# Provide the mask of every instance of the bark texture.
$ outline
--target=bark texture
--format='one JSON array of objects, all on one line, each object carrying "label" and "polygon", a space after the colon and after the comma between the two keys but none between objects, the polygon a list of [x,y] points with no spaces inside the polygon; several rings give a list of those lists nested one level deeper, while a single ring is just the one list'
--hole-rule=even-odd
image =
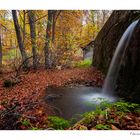
[{"label": "bark texture", "polygon": [[140,11],[133,11],[129,10],[125,11],[120,11],[114,11],[97,36],[95,40],[95,45],[93,57],[93,65],[102,71],[106,73],[108,69],[110,63],[116,47],[123,33],[126,29],[133,21],[139,17],[140,17]]},{"label": "bark texture", "polygon": [[46,41],[44,50],[45,60],[45,68],[47,69],[51,67],[50,53],[49,49],[50,51],[51,37],[52,28],[53,18],[53,10],[48,10],[48,20],[46,32]]},{"label": "bark texture", "polygon": [[30,10],[28,10],[28,15],[30,28],[30,32],[32,47],[33,61],[33,66],[35,70],[37,67],[37,56],[36,47],[37,49],[36,40],[36,34],[35,19],[35,15],[34,11]]},{"label": "bark texture", "polygon": [[134,101],[138,103],[140,103],[140,23],[139,21],[138,25],[135,30],[132,37],[129,45],[126,51],[125,57],[124,58],[123,63],[120,70],[118,79],[117,84],[118,85],[116,90],[119,95],[123,97],[127,97],[130,100]]}]

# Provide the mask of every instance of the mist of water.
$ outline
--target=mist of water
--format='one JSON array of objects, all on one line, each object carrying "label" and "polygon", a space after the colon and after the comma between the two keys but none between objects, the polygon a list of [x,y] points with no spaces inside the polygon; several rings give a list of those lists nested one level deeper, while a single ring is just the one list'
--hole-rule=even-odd
[{"label": "mist of water", "polygon": [[139,21],[138,19],[137,21],[135,21],[130,25],[129,26],[124,33],[121,38],[116,49],[112,60],[107,74],[105,81],[103,86],[102,93],[107,94],[111,94],[109,95],[113,94],[115,87],[117,78],[121,64],[125,53],[125,51],[127,47],[128,46],[131,39],[133,33],[136,26]]}]

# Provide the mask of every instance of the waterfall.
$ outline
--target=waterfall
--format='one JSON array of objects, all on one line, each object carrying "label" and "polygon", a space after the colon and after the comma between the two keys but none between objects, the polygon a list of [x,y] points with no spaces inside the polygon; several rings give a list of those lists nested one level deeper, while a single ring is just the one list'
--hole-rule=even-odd
[{"label": "waterfall", "polygon": [[129,26],[124,33],[121,38],[118,44],[116,49],[112,60],[107,74],[105,81],[103,86],[102,93],[107,94],[112,94],[114,91],[116,83],[117,78],[121,64],[122,61],[125,53],[125,51],[127,47],[128,46],[133,33],[136,26],[139,21],[138,19],[137,21],[135,21],[130,25]]}]

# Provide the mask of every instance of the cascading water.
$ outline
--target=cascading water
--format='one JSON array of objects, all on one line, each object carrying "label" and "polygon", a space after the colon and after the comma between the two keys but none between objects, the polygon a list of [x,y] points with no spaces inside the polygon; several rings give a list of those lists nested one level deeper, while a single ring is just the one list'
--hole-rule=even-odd
[{"label": "cascading water", "polygon": [[[104,84],[103,87],[103,89],[96,89],[92,87],[85,87],[75,88],[77,87],[69,88],[55,88],[53,89],[52,87],[47,89],[47,92],[48,96],[46,97],[47,103],[49,102],[51,106],[54,106],[60,116],[65,118],[68,119],[73,118],[71,117],[77,118],[76,115],[76,114],[80,114],[85,112],[94,110],[95,108],[92,103],[96,104],[100,104],[101,102],[105,100],[109,102],[114,102],[118,99],[112,94],[113,92],[115,87],[116,81],[120,67],[123,57],[125,53],[126,47],[127,47],[129,43],[134,30],[138,22],[138,20],[134,22],[126,29],[126,30],[120,40],[117,47],[113,58]],[[48,94],[50,91],[50,95]],[[88,104],[88,105],[85,104],[89,103]],[[89,105],[90,103],[90,107]]]},{"label": "cascading water", "polygon": [[138,19],[137,21],[135,21],[130,25],[129,26],[124,33],[121,38],[116,49],[112,60],[107,74],[104,85],[103,86],[102,93],[105,94],[109,94],[111,95],[114,91],[115,87],[118,74],[121,64],[123,58],[125,53],[125,51],[127,47],[128,46],[133,33],[136,26],[139,21]]}]

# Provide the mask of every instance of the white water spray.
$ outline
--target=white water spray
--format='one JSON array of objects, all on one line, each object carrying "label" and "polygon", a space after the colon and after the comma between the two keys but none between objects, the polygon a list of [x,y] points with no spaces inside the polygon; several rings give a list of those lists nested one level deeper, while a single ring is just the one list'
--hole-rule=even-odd
[{"label": "white water spray", "polygon": [[104,85],[103,86],[102,93],[106,94],[110,94],[111,95],[114,91],[116,83],[117,78],[121,64],[122,61],[125,53],[125,51],[127,47],[128,46],[131,39],[133,33],[136,26],[139,21],[138,19],[137,21],[135,21],[130,25],[129,26],[124,33],[121,38],[116,49],[112,60],[107,74]]}]

